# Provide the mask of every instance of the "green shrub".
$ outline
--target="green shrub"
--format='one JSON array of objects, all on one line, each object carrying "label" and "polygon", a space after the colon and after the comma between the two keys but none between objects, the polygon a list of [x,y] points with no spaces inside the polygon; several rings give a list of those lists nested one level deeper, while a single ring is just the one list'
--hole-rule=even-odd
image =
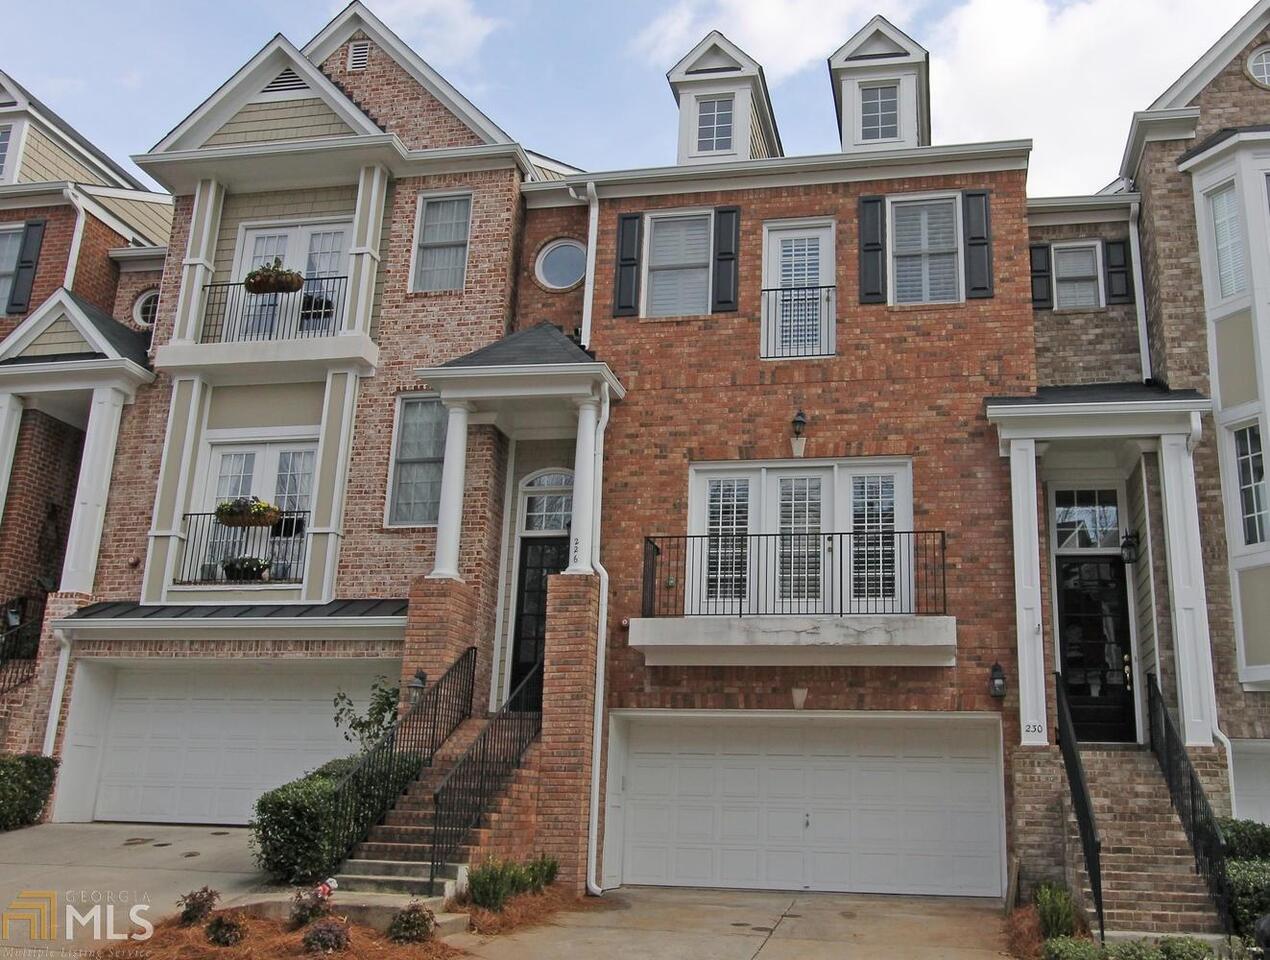
[{"label": "green shrub", "polygon": [[50,796],[54,782],[58,761],[54,758],[33,754],[0,754],[0,831],[6,831],[38,822]]},{"label": "green shrub", "polygon": [[1087,939],[1066,936],[1045,940],[1043,951],[1044,960],[1103,960],[1105,954],[1099,944]]},{"label": "green shrub", "polygon": [[1076,932],[1075,908],[1070,892],[1062,885],[1050,883],[1040,883],[1034,890],[1033,899],[1038,911],[1043,937],[1047,940],[1055,938],[1070,937]]},{"label": "green shrub", "polygon": [[289,918],[291,925],[296,929],[306,926],[315,920],[328,916],[330,912],[329,902],[324,898],[319,896],[316,890],[298,890],[293,900]]},{"label": "green shrub", "polygon": [[473,904],[484,909],[500,913],[507,901],[516,891],[512,889],[513,877],[509,863],[490,856],[485,862],[470,871],[468,877],[468,894]]},{"label": "green shrub", "polygon": [[1221,818],[1219,822],[1226,844],[1228,858],[1237,860],[1270,859],[1270,826],[1256,821],[1230,818]]},{"label": "green shrub", "polygon": [[1164,937],[1158,944],[1160,954],[1163,960],[1209,960],[1216,956],[1215,950],[1208,943],[1193,937]]},{"label": "green shrub", "polygon": [[241,942],[246,936],[247,930],[245,921],[241,915],[234,913],[225,913],[214,915],[205,928],[206,939],[214,945],[222,947],[231,947]]},{"label": "green shrub", "polygon": [[424,942],[432,938],[436,927],[436,919],[432,910],[418,901],[411,901],[406,907],[394,914],[387,929],[387,938],[396,943],[415,943]]},{"label": "green shrub", "polygon": [[545,855],[541,855],[525,863],[525,867],[528,877],[530,891],[537,893],[554,883],[558,873],[558,863],[555,859]]},{"label": "green shrub", "polygon": [[202,921],[207,918],[220,898],[220,893],[207,886],[188,893],[178,899],[177,904],[181,909],[179,917],[181,923],[188,926]]},{"label": "green shrub", "polygon": [[1144,940],[1122,941],[1109,945],[1105,951],[1107,960],[1162,960],[1162,952],[1154,943]]},{"label": "green shrub", "polygon": [[1236,932],[1245,937],[1253,938],[1255,924],[1260,917],[1270,912],[1270,860],[1246,859],[1227,861],[1227,876],[1230,886]]},{"label": "green shrub", "polygon": [[[275,880],[292,884],[312,882],[332,872],[348,853],[338,846],[336,831],[341,821],[338,805],[333,802],[337,786],[350,774],[357,779],[350,786],[359,803],[355,815],[363,827],[369,828],[379,813],[378,802],[385,790],[378,773],[374,775],[353,773],[361,758],[355,756],[331,761],[301,778],[262,794],[255,804],[255,816],[251,823],[253,852],[258,865]],[[399,793],[418,775],[422,761],[417,757],[405,757],[399,766],[394,783],[389,784],[390,795]]]},{"label": "green shrub", "polygon": [[348,928],[343,922],[333,919],[326,919],[315,923],[307,929],[302,939],[303,946],[307,952],[328,954],[342,951],[348,948],[350,936]]}]

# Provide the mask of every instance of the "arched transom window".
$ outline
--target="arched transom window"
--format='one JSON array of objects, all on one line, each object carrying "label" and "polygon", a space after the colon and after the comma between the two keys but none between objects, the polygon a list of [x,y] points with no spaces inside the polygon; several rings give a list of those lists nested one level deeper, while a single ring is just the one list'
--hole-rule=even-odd
[{"label": "arched transom window", "polygon": [[571,471],[560,469],[549,469],[532,474],[522,482],[523,502],[523,530],[528,533],[556,533],[567,531],[571,521],[573,476]]}]

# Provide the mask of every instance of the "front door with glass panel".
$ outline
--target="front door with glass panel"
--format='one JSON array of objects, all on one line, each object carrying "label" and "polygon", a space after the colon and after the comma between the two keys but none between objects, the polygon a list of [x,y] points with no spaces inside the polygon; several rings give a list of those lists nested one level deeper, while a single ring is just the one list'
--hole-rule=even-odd
[{"label": "front door with glass panel", "polygon": [[834,351],[834,266],[832,226],[826,224],[804,227],[781,227],[768,229],[765,262],[761,356],[769,358],[831,355]]},{"label": "front door with glass panel", "polygon": [[1066,691],[1076,734],[1081,741],[1132,742],[1136,740],[1135,700],[1128,588],[1125,564],[1120,554],[1121,533],[1116,489],[1055,490],[1055,582],[1058,623],[1058,648],[1061,678]]},{"label": "front door with glass panel", "polygon": [[244,276],[253,269],[280,261],[284,267],[301,272],[305,278],[303,289],[293,294],[247,294],[235,339],[280,339],[334,334],[345,294],[348,224],[326,223],[253,229],[246,231],[240,257],[239,274]]}]

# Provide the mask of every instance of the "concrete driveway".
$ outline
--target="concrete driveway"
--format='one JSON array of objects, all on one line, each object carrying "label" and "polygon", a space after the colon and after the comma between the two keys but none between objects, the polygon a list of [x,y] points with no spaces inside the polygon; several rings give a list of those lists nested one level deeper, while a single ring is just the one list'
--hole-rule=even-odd
[{"label": "concrete driveway", "polygon": [[1005,955],[1000,904],[984,900],[647,888],[627,888],[605,895],[614,902],[612,908],[559,915],[555,924],[485,941],[470,934],[448,940],[486,960],[557,960],[561,957],[602,957],[606,960],[862,960],[999,960]]},{"label": "concrete driveway", "polygon": [[[184,893],[206,885],[222,892],[222,902],[265,887],[267,879],[254,867],[248,844],[248,830],[241,828],[92,823],[88,824],[45,824],[0,834],[0,911],[8,908],[23,891],[53,891],[58,899],[58,940],[65,947],[65,903],[71,898],[80,914],[87,913],[96,898],[128,896],[128,903],[116,908],[115,931],[127,931],[128,905],[139,902],[152,905],[144,915],[151,921],[176,913],[175,900]],[[53,944],[32,940],[28,922],[10,921],[8,939],[0,939],[0,959],[13,952],[13,947],[44,947],[52,957],[59,952]],[[90,930],[75,939],[81,946],[92,939]]]}]

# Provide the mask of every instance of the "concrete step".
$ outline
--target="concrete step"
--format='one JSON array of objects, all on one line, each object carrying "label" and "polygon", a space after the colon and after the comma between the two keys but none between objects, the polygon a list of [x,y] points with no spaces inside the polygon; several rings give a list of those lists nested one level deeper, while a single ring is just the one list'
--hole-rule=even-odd
[{"label": "concrete step", "polygon": [[[467,913],[446,913],[444,909],[448,898],[444,896],[421,897],[409,894],[350,891],[341,887],[336,893],[335,906],[337,914],[385,933],[394,915],[412,901],[420,902],[433,911],[437,922],[437,935],[444,936],[465,932],[469,926],[469,918]],[[226,906],[244,910],[251,915],[269,919],[282,920],[289,918],[292,901],[290,894],[269,893],[252,895],[228,902]]]},{"label": "concrete step", "polygon": [[395,876],[370,876],[341,873],[335,877],[339,885],[339,892],[393,894],[412,896],[435,896],[446,898],[453,895],[455,882],[451,879],[442,879],[432,882],[425,878],[418,878]]},{"label": "concrete step", "polygon": [[[420,844],[389,842],[374,842],[368,841],[358,844],[354,849],[354,859],[409,861],[428,863],[432,855],[432,843]],[[464,843],[455,850],[455,859],[465,862],[473,847],[472,843]]]}]

